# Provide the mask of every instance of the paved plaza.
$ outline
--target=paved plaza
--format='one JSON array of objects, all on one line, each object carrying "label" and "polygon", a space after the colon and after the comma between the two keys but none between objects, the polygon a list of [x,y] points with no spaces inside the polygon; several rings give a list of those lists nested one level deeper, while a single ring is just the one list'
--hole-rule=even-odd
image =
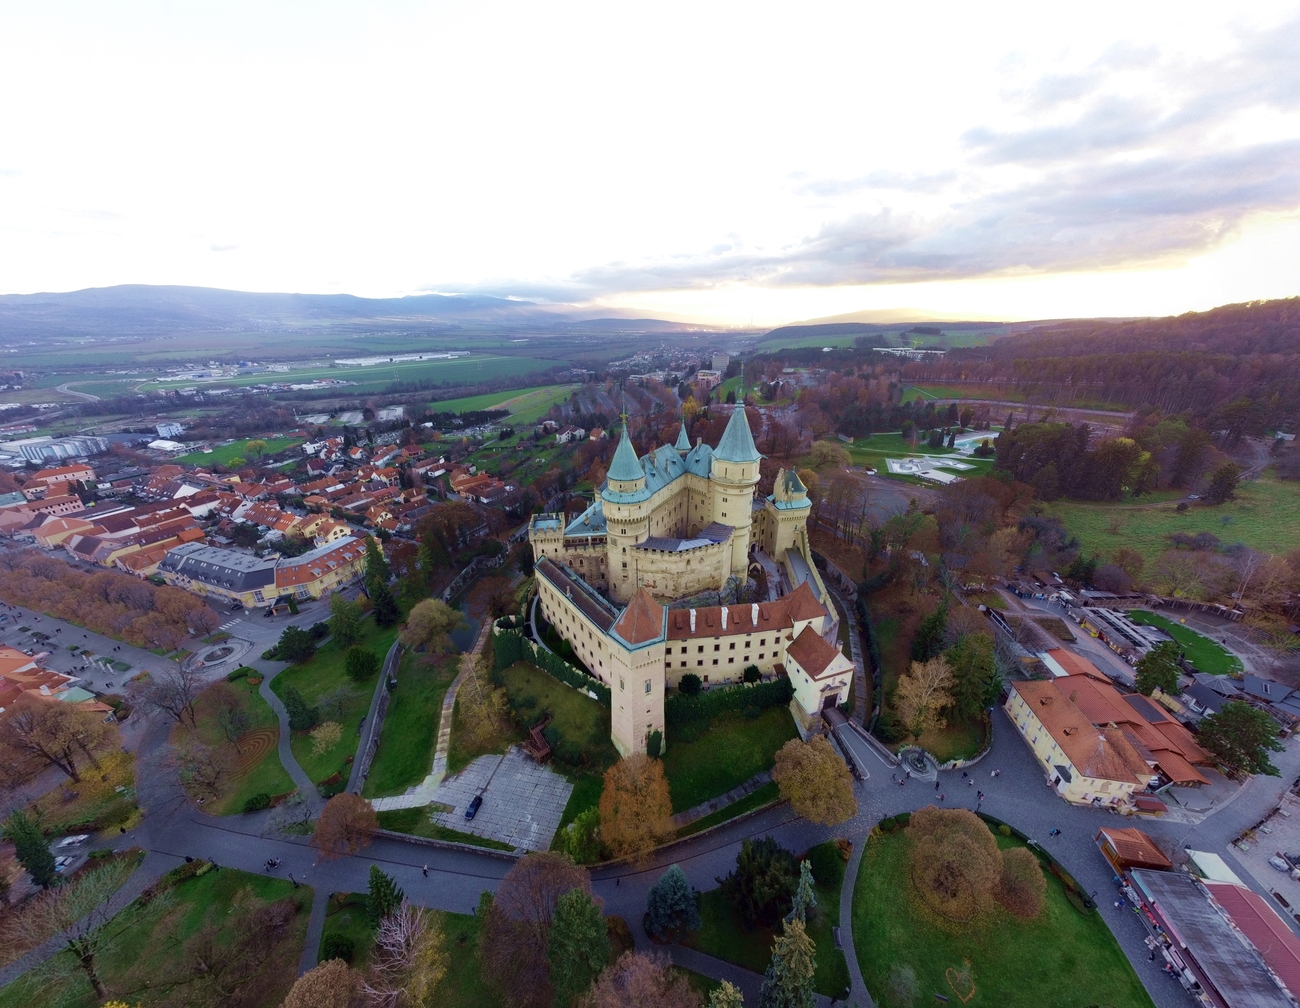
[{"label": "paved plaza", "polygon": [[[434,814],[435,821],[446,827],[536,851],[548,849],[562,817],[573,787],[565,778],[543,765],[537,764],[518,747],[513,747],[503,756],[481,756],[460,773],[444,780],[433,796],[434,801],[453,808],[451,812]],[[464,813],[471,799],[484,788],[483,803],[473,821],[465,821]]]}]

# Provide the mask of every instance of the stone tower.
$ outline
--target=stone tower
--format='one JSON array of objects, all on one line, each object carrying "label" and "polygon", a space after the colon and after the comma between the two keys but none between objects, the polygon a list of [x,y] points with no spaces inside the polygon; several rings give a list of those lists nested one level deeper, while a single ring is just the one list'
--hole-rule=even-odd
[{"label": "stone tower", "polygon": [[633,546],[647,538],[650,492],[647,488],[644,469],[630,441],[625,419],[617,447],[607,475],[607,484],[601,495],[607,530],[608,554],[608,591],[613,598],[623,602],[629,601],[637,590],[635,557],[629,555]]},{"label": "stone tower", "polygon": [[759,462],[762,457],[757,450],[748,423],[743,403],[738,403],[732,413],[722,437],[712,455],[710,474],[712,505],[712,520],[730,526],[734,529],[731,539],[732,546],[731,573],[744,579],[748,566],[748,553],[751,537],[753,494],[759,478]]}]

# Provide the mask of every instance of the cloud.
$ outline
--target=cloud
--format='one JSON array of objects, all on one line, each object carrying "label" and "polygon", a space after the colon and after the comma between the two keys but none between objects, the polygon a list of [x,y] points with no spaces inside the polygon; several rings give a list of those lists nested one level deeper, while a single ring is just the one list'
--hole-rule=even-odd
[{"label": "cloud", "polygon": [[232,243],[230,244],[212,244],[208,247],[210,251],[216,253],[221,253],[236,250],[242,247],[237,243]]},{"label": "cloud", "polygon": [[1239,139],[1236,128],[1244,117],[1300,112],[1300,20],[1238,39],[1235,49],[1212,60],[1173,59],[1146,47],[1114,46],[1077,73],[1047,75],[1008,92],[1015,127],[973,126],[958,138],[960,157],[954,165],[927,172],[875,170],[850,179],[820,178],[800,171],[787,176],[793,195],[815,200],[832,215],[813,232],[782,248],[753,247],[735,238],[707,249],[593,266],[547,283],[502,281],[474,286],[474,291],[571,301],[631,292],[701,289],[736,284],[776,287],[850,285],[1141,266],[1204,252],[1226,239],[1251,215],[1300,207],[1300,140],[1293,125],[1266,140]]}]

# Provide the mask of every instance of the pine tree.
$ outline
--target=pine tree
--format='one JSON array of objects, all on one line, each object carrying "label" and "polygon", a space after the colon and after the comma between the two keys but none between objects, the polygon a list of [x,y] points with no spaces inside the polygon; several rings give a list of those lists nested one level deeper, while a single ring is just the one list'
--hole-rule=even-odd
[{"label": "pine tree", "polygon": [[288,717],[291,730],[300,732],[309,730],[315,726],[319,718],[319,711],[315,708],[309,707],[301,693],[296,687],[289,686],[284,689],[283,701]]},{"label": "pine tree", "polygon": [[391,577],[391,571],[381,548],[374,537],[366,536],[366,554],[364,572],[364,580],[368,586],[375,581],[380,581],[386,585]]},{"label": "pine tree", "polygon": [[328,621],[332,638],[341,649],[346,649],[359,640],[361,636],[361,611],[358,605],[336,592],[331,596],[329,605],[331,614]]},{"label": "pine tree", "polygon": [[402,618],[401,611],[387,583],[382,581],[367,582],[367,589],[372,605],[372,612],[376,625],[381,628],[391,627],[401,622]]},{"label": "pine tree", "polygon": [[801,862],[800,869],[800,878],[795,894],[792,909],[786,920],[792,920],[796,919],[802,923],[806,924],[808,911],[815,909],[817,905],[810,864],[806,859]]},{"label": "pine tree", "polygon": [[925,662],[937,656],[942,650],[943,639],[947,624],[948,607],[946,599],[935,611],[920,621],[912,645],[911,660]]},{"label": "pine tree", "polygon": [[369,887],[366,902],[367,916],[372,924],[377,926],[380,920],[400,907],[404,898],[404,892],[396,884],[393,878],[389,876],[376,865],[371,865],[369,875]]},{"label": "pine tree", "polygon": [[812,1008],[815,1003],[813,985],[816,961],[814,944],[807,934],[804,924],[798,920],[789,920],[784,923],[783,934],[774,940],[772,955],[760,990],[759,1008]]},{"label": "pine tree", "polygon": [[18,860],[29,873],[35,883],[48,890],[58,882],[54,857],[48,848],[45,838],[36,824],[22,810],[13,812],[4,828],[3,834],[15,847],[15,854]]},{"label": "pine tree", "polygon": [[421,540],[417,553],[416,564],[417,575],[416,579],[419,586],[427,590],[434,572],[435,566],[434,552],[427,537]]},{"label": "pine tree", "polygon": [[744,1002],[742,992],[727,981],[723,981],[720,987],[711,992],[707,1004],[707,1008],[743,1008]]},{"label": "pine tree", "polygon": [[674,863],[655,883],[648,896],[646,927],[649,932],[659,938],[666,938],[679,930],[696,931],[702,926],[697,907],[696,897],[680,867]]},{"label": "pine tree", "polygon": [[550,982],[556,993],[555,1005],[569,1005],[587,991],[596,977],[608,963],[609,943],[605,921],[600,908],[584,890],[575,886],[558,899],[552,923],[547,952]]}]

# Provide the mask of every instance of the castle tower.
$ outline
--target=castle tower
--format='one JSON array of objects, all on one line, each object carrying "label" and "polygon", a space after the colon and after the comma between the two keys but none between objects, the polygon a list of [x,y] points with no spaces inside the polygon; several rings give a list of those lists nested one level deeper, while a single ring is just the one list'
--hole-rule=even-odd
[{"label": "castle tower", "polygon": [[800,529],[805,529],[811,508],[806,489],[795,471],[782,469],[778,473],[774,483],[774,492],[766,501],[765,541],[762,546],[768,555],[779,562],[785,551],[796,546]]},{"label": "castle tower", "polygon": [[674,447],[683,458],[691,451],[691,446],[686,427],[685,421],[683,419]]},{"label": "castle tower", "polygon": [[665,697],[664,648],[667,632],[667,611],[642,588],[635,591],[631,600],[610,629],[611,655],[611,738],[622,757],[645,752],[647,738],[652,731],[664,732],[664,701]]},{"label": "castle tower", "polygon": [[603,509],[606,520],[608,551],[608,590],[613,598],[625,602],[630,601],[638,586],[636,571],[636,557],[632,547],[648,538],[649,505],[650,493],[647,488],[644,469],[630,441],[625,417],[619,441],[607,475],[607,484],[602,493]]},{"label": "castle tower", "polygon": [[743,578],[748,567],[748,552],[751,536],[753,493],[759,478],[759,462],[762,457],[756,448],[747,419],[744,405],[740,402],[733,411],[723,435],[712,455],[710,475],[713,521],[731,526],[734,530],[732,537],[731,573]]}]

